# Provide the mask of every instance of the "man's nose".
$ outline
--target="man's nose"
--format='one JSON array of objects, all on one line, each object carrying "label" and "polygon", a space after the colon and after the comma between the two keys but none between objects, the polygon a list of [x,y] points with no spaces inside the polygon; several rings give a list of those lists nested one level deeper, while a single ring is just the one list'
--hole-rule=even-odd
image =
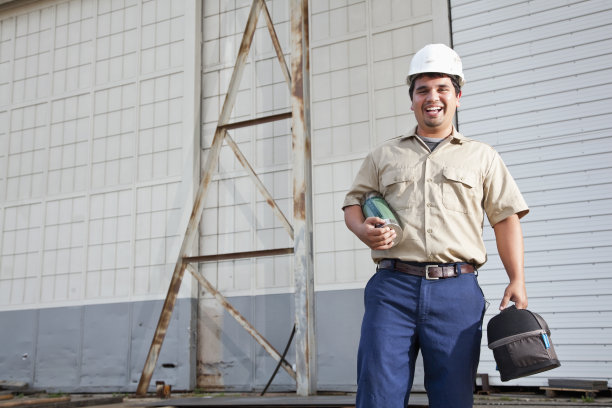
[{"label": "man's nose", "polygon": [[439,101],[439,94],[434,89],[427,94],[427,101]]}]

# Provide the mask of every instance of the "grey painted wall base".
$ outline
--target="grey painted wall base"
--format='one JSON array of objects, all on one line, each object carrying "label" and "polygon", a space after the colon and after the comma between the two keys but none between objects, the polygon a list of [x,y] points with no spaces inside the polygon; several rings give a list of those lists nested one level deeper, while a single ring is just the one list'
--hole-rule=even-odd
[{"label": "grey painted wall base", "polygon": [[[264,388],[277,364],[226,311],[215,308],[215,299],[201,299],[199,312],[200,320],[198,360],[205,363],[198,366],[198,387],[209,390],[246,391],[259,391]],[[318,383],[318,390],[356,391],[356,358],[363,312],[363,289],[317,292],[315,296],[315,316],[316,324]],[[280,352],[284,351],[294,323],[294,294],[276,294],[259,296],[231,297],[228,301]],[[269,391],[295,391],[295,383],[287,373],[280,369]],[[286,358],[292,365],[295,361],[295,350],[292,344]],[[216,342],[211,341],[212,336]]]},{"label": "grey painted wall base", "polygon": [[[121,303],[0,312],[0,379],[27,382],[32,388],[66,392],[132,392],[136,389],[164,300],[127,303]],[[155,380],[162,380],[177,390],[192,390],[195,384],[195,347],[196,299],[178,299],[149,389],[155,390]]]},{"label": "grey painted wall base", "polygon": [[[211,390],[240,391],[262,391],[273,372],[277,364],[228,313],[217,306],[215,299],[201,299],[199,313],[198,375],[196,380],[199,388]],[[315,292],[315,309],[317,352],[317,390],[322,391],[356,392],[357,353],[364,310],[363,301],[364,289],[348,289],[344,290]],[[293,293],[257,296],[233,297],[228,299],[278,351],[283,351],[289,338],[294,320],[294,304]],[[269,391],[295,391],[296,384],[287,373],[280,369]],[[415,369],[414,391],[424,391],[422,358],[419,354]],[[292,345],[286,357],[292,365],[295,361],[295,351]]]},{"label": "grey painted wall base", "polygon": [[[25,381],[33,388],[56,392],[135,392],[163,303],[159,301],[150,301],[0,312],[0,380]],[[211,299],[200,299],[198,312],[197,299],[178,299],[149,389],[153,392],[157,379],[170,384],[174,390],[193,390],[196,386],[210,390],[239,391],[259,391],[263,389],[277,364],[230,315]],[[316,292],[316,320],[318,383],[319,391],[356,391],[356,358],[363,312],[363,289]],[[228,299],[279,352],[283,351],[290,335],[294,320],[294,294],[270,295],[234,297]],[[282,368],[268,391],[295,391],[295,383]],[[286,358],[291,363],[295,363],[295,351],[292,345]],[[418,363],[415,389],[422,389],[418,381],[420,365]]]}]

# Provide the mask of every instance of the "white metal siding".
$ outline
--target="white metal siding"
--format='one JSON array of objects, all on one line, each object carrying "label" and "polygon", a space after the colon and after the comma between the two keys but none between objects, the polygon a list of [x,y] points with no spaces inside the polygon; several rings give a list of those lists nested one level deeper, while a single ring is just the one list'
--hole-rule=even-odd
[{"label": "white metal siding", "polygon": [[[190,208],[194,163],[192,118],[197,99],[183,98],[185,91],[189,97],[194,81],[194,67],[185,65],[196,55],[192,6],[182,1],[158,0],[71,0],[58,1],[16,2],[0,10],[0,310],[123,301],[161,297],[165,295]],[[190,285],[187,281],[181,294],[190,296]]]},{"label": "white metal siding", "polygon": [[[500,153],[516,179],[531,209],[522,223],[525,237],[527,285],[530,309],[541,314],[552,328],[552,338],[562,363],[561,368],[508,383],[526,385],[547,385],[546,378],[561,377],[604,379],[611,380],[612,312],[612,151],[611,75],[612,71],[612,4],[608,1],[563,1],[543,0],[471,1],[451,0],[451,10],[454,47],[462,57],[467,80],[458,117],[461,132],[468,136],[492,144]],[[484,230],[490,259],[480,275],[481,285],[492,304],[486,320],[496,313],[507,279],[497,253],[492,228]],[[485,332],[479,372],[488,372],[494,384],[500,384],[491,352],[487,349]]]}]

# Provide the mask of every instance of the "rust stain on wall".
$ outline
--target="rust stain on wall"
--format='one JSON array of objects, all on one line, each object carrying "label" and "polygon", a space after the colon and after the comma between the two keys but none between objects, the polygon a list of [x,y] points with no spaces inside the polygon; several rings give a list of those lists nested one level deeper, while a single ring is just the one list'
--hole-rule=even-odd
[{"label": "rust stain on wall", "polygon": [[197,362],[197,375],[196,382],[198,388],[212,391],[217,390],[222,390],[224,386],[222,373],[227,364],[223,362],[221,337],[222,333],[223,317],[223,309],[215,299],[207,298],[200,298],[198,306],[198,318],[199,322],[198,327]]},{"label": "rust stain on wall", "polygon": [[306,217],[306,201],[305,196],[306,186],[304,181],[298,188],[294,187],[294,219],[304,220]]}]

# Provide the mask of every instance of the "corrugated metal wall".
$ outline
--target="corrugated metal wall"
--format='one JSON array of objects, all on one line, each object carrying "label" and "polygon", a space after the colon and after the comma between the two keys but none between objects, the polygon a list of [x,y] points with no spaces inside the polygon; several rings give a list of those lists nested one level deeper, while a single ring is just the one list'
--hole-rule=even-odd
[{"label": "corrugated metal wall", "polygon": [[[184,2],[124,0],[112,2],[88,0],[38,2],[22,7],[18,3],[0,15],[0,277],[0,308],[45,306],[152,298],[165,294],[181,240],[181,227],[191,206],[187,201],[193,183],[191,167],[183,168],[184,162],[193,165],[192,134],[183,130],[184,112],[193,110],[193,100],[183,100],[184,87],[189,90],[194,79],[185,76],[186,60],[192,59],[193,43],[195,35],[190,31],[185,41],[186,18]],[[182,295],[190,295],[188,282]]]},{"label": "corrugated metal wall", "polygon": [[[156,302],[165,296],[191,208],[194,182],[198,181],[193,123],[200,102],[192,90],[199,88],[199,53],[194,45],[202,32],[194,12],[197,2],[162,0],[46,0],[4,2],[0,8],[0,311],[1,315],[0,344],[8,344],[0,356],[0,374],[6,379],[26,381],[38,388],[56,387],[62,390],[131,389],[141,369],[152,335],[148,329],[159,316]],[[112,352],[104,345],[109,360],[124,364],[113,368],[96,362],[90,353],[102,331],[115,340]],[[189,352],[173,363],[180,375],[175,387],[189,388],[192,384]],[[170,329],[169,347],[189,350],[194,341],[189,332]],[[180,299],[177,309],[183,312],[184,327],[190,327],[194,306],[190,299]],[[193,296],[191,280],[186,279],[181,289],[181,298]],[[122,316],[101,320],[98,316]],[[20,320],[27,315],[30,326]]]},{"label": "corrugated metal wall", "polygon": [[[612,266],[612,108],[612,83],[610,79],[612,71],[612,4],[606,0],[578,1],[535,0],[477,1],[451,0],[453,43],[462,57],[467,81],[459,114],[459,129],[466,135],[491,144],[499,151],[516,179],[532,211],[522,222],[525,236],[527,285],[530,309],[539,313],[548,321],[552,329],[552,337],[563,366],[553,371],[515,381],[510,384],[544,385],[547,378],[559,377],[612,379]],[[492,230],[485,228],[489,259],[479,278],[485,293],[492,303],[487,319],[496,312],[507,279],[496,251]],[[495,376],[495,364],[484,340],[480,371]]]}]

